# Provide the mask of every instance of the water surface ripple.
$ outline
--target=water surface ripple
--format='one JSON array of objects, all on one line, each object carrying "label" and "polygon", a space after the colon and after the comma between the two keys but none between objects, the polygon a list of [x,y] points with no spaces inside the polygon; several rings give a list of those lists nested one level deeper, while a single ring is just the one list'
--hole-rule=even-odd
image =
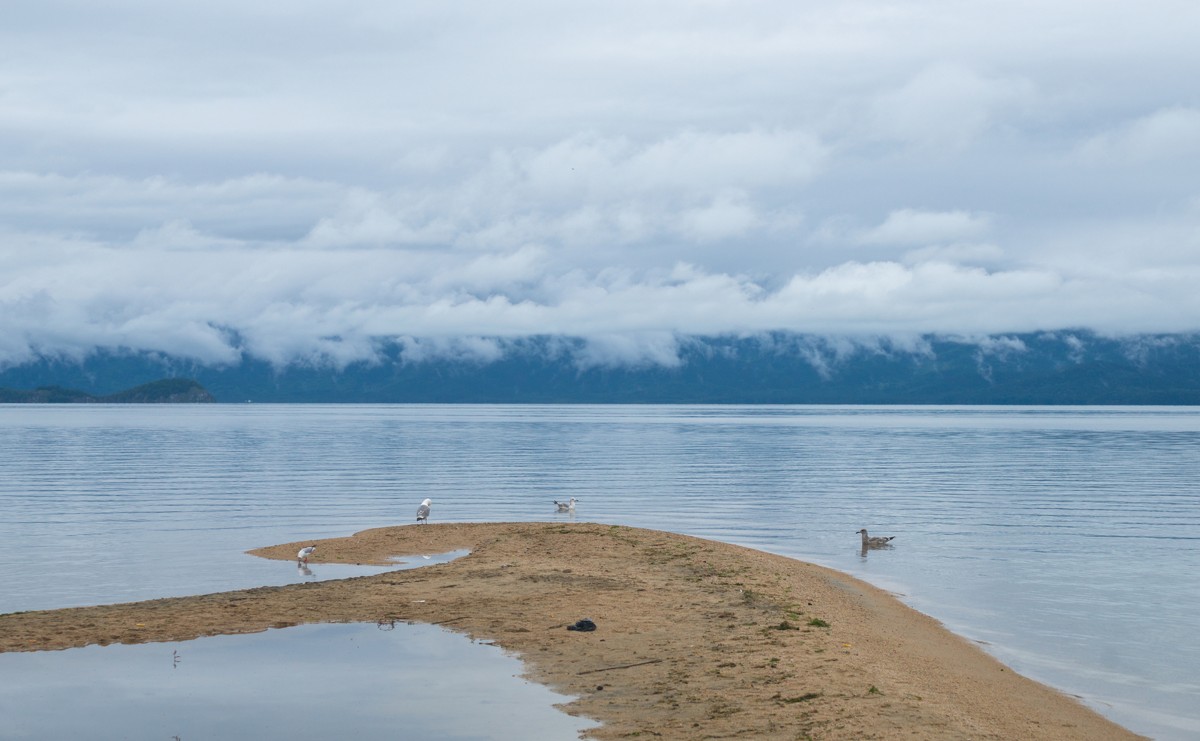
[{"label": "water surface ripple", "polygon": [[[1074,694],[1127,727],[1163,739],[1200,737],[1200,685],[1192,671],[1200,662],[1200,410],[1192,408],[346,405],[62,406],[0,405],[0,526],[7,562],[0,612],[193,594],[296,580],[295,567],[244,556],[245,549],[278,542],[343,535],[368,527],[411,522],[420,499],[431,497],[436,521],[524,521],[557,519],[551,500],[578,497],[577,519],[666,529],[760,548],[837,568],[899,593],[908,603],[973,639],[1019,671]],[[893,549],[861,555],[856,530],[898,536]]]}]

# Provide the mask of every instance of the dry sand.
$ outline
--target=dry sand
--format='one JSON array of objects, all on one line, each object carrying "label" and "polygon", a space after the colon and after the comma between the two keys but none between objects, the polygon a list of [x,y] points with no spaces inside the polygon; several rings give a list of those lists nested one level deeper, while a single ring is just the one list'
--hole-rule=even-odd
[{"label": "dry sand", "polygon": [[[1139,739],[1071,698],[1018,675],[936,622],[868,584],[832,570],[736,546],[656,531],[594,524],[520,524],[444,524],[373,529],[349,537],[320,541],[314,562],[384,563],[393,556],[471,549],[471,555],[449,563],[366,577],[116,605],[0,615],[0,652],[57,649],[94,644],[184,640],[205,635],[251,632],[309,622],[406,621],[438,624],[498,644],[523,658],[530,677],[577,698],[564,709],[603,723],[589,734],[598,739],[648,738],[663,739]],[[303,541],[252,551],[262,557],[292,560]],[[567,631],[566,626],[586,616],[599,626],[594,632]]]}]

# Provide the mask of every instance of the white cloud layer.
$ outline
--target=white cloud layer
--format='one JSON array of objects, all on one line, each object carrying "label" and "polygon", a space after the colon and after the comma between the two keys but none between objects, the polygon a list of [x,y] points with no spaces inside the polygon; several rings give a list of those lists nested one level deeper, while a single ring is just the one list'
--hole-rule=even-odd
[{"label": "white cloud layer", "polygon": [[369,358],[377,336],[403,338],[405,357],[496,357],[499,338],[559,333],[590,338],[581,363],[674,362],[683,335],[791,330],[831,335],[987,334],[1080,326],[1108,333],[1200,330],[1200,107],[1200,79],[1177,71],[1200,67],[1194,35],[1200,7],[1159,0],[1144,3],[887,1],[811,2],[387,3],[92,3],[49,0],[8,11],[0,32],[0,364],[17,363],[41,352],[79,356],[98,346],[164,351],[216,362],[235,362],[243,351],[276,361]]}]

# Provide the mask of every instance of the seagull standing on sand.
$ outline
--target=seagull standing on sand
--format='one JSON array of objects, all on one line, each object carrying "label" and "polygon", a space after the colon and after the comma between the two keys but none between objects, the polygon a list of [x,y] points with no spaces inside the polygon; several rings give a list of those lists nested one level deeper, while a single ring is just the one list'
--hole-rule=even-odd
[{"label": "seagull standing on sand", "polygon": [[310,556],[316,549],[316,545],[301,548],[297,555],[298,563],[307,564]]},{"label": "seagull standing on sand", "polygon": [[554,500],[558,512],[574,512],[577,499],[573,497],[567,502],[561,502]]},{"label": "seagull standing on sand", "polygon": [[423,523],[427,522],[430,512],[430,507],[433,501],[429,498],[425,498],[417,509],[416,520],[419,523]]},{"label": "seagull standing on sand", "polygon": [[857,532],[862,535],[862,548],[873,548],[882,547],[888,544],[896,536],[876,537],[869,537],[867,529],[861,529]]}]

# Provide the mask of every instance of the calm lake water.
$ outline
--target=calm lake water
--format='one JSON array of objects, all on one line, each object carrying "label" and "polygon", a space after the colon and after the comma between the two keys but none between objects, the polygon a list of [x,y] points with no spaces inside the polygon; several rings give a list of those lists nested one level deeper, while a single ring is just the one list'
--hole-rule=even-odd
[{"label": "calm lake water", "polygon": [[[302,405],[54,406],[0,405],[0,541],[6,545],[0,612],[147,599],[350,574],[320,563],[305,577],[292,565],[252,558],[243,551],[271,543],[344,535],[367,527],[411,522],[420,499],[432,497],[434,522],[554,520],[553,499],[579,498],[576,520],[666,529],[754,547],[831,566],[890,590],[1023,673],[1072,694],[1132,730],[1161,739],[1200,738],[1200,530],[1200,408],[1178,408]],[[893,549],[861,555],[856,530],[897,536]]]},{"label": "calm lake water", "polygon": [[574,739],[594,722],[568,716],[552,706],[572,699],[514,677],[523,671],[520,661],[493,646],[473,645],[469,639],[430,625],[407,625],[384,631],[374,624],[321,624],[243,635],[206,637],[182,643],[94,646],[55,652],[0,654],[0,739],[119,741],[134,739],[249,741],[354,739],[358,740],[433,739],[448,741],[514,741]]}]

